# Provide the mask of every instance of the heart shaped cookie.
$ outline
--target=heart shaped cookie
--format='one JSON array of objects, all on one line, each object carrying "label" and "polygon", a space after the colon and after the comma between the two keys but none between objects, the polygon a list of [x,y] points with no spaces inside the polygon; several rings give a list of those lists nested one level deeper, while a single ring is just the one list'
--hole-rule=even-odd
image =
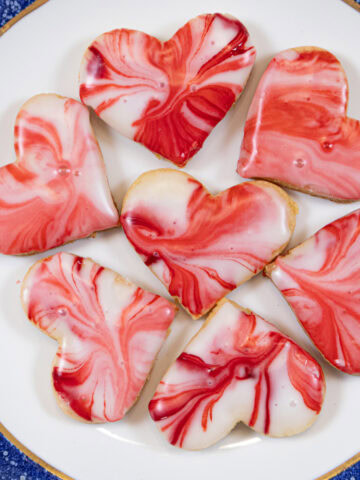
[{"label": "heart shaped cookie", "polygon": [[116,421],[122,418],[136,400],[148,376],[156,356],[166,337],[175,313],[175,307],[165,299],[142,289],[125,280],[113,271],[100,266],[91,260],[65,253],[59,253],[51,257],[39,261],[31,267],[23,282],[21,295],[24,309],[29,319],[40,329],[58,341],[59,345],[52,370],[53,387],[59,404],[64,411],[77,419],[95,423]]},{"label": "heart shaped cookie", "polygon": [[137,179],[126,194],[122,207],[121,222],[126,235],[143,260],[191,315],[196,318],[210,310],[218,300],[257,273],[286,247],[295,226],[296,205],[282,189],[267,182],[249,182],[234,186],[214,196],[207,191],[202,184],[186,173],[171,169],[160,169],[145,173]]},{"label": "heart shaped cookie", "polygon": [[89,121],[89,113],[86,107],[74,100],[53,94],[42,94],[32,98],[23,105],[18,114],[15,125],[15,148],[18,161],[0,168],[0,252],[7,254],[27,254],[46,250],[80,238],[86,237],[95,232],[118,226],[119,217],[111,196],[101,153]]},{"label": "heart shaped cookie", "polygon": [[301,47],[287,50],[280,53],[271,61],[262,78],[257,89],[248,114],[237,172],[244,178],[263,178],[303,192],[337,201],[352,201],[360,199],[360,121],[346,117],[348,94],[348,87],[345,73],[336,57],[328,51],[315,47]]},{"label": "heart shaped cookie", "polygon": [[303,327],[322,354],[333,366],[349,374],[360,374],[360,267],[359,263],[360,253],[360,210],[356,210],[348,215],[335,221],[320,229],[317,233],[282,257],[278,257],[275,262],[266,268],[266,273],[281,292],[291,307]]},{"label": "heart shaped cookie", "polygon": [[224,116],[242,92],[255,60],[255,49],[250,42],[246,28],[234,17],[217,13],[199,16],[189,21],[170,40],[163,42],[140,31],[121,29],[105,33],[97,38],[85,52],[80,71],[80,97],[85,104],[92,107],[103,120],[124,135],[138,142],[181,167],[202,147],[203,143],[214,127]]},{"label": "heart shaped cookie", "polygon": [[325,392],[325,381],[320,365],[306,352],[272,325],[253,313],[224,298],[215,308],[199,331],[191,340],[162,379],[149,406],[150,415],[166,438],[171,444],[185,449],[196,450],[208,447],[226,436],[240,420],[258,432],[277,437],[293,435],[306,429],[313,423],[321,409]]}]

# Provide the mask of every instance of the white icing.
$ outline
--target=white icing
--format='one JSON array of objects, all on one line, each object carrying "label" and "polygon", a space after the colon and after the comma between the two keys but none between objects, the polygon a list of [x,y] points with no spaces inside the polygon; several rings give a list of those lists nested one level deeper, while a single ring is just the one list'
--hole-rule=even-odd
[{"label": "white icing", "polygon": [[[289,199],[276,188],[265,182],[242,184],[234,187],[232,196],[226,191],[214,196],[208,193],[201,184],[187,174],[170,169],[162,169],[143,174],[131,187],[125,198],[122,209],[123,224],[128,238],[142,255],[143,260],[147,261],[148,256],[152,255],[149,267],[168,288],[177,272],[187,272],[186,279],[194,282],[194,288],[199,285],[202,297],[213,297],[216,302],[227,293],[222,285],[238,285],[249,279],[260,270],[272,259],[275,253],[286,245],[291,234],[290,217],[294,215],[290,210]],[[181,302],[187,285],[182,285],[183,291],[173,295],[179,297]],[[254,208],[254,215],[245,216],[248,208]],[[190,312],[194,312],[190,305],[182,302]]]},{"label": "white icing", "polygon": [[[247,367],[240,362],[230,384],[226,388],[218,400],[213,404],[212,419],[208,419],[206,430],[202,425],[204,412],[210,398],[217,398],[209,395],[198,404],[190,421],[186,423],[186,432],[181,446],[186,449],[194,450],[208,447],[222,438],[240,421],[250,424],[255,400],[256,385],[261,371],[255,365],[252,377],[237,381],[236,376],[244,376]],[[306,405],[301,394],[291,382],[288,370],[288,357],[292,349],[301,349],[285,338],[285,342],[281,350],[271,362],[268,370],[270,390],[267,390],[266,375],[262,377],[258,417],[253,427],[257,432],[264,433],[266,413],[267,392],[269,391],[270,427],[268,433],[274,436],[290,435],[303,431],[315,420],[317,413]],[[242,323],[245,314],[235,305],[226,301],[207,322],[184,349],[185,353],[195,356],[208,365],[213,365],[216,360],[235,358],[239,355],[245,355],[240,338],[247,333],[242,328],[248,328],[247,323]],[[169,369],[164,376],[153,398],[165,398],[173,392],[185,392],[203,388],[203,374],[195,367],[190,369],[184,368],[178,360]],[[176,424],[177,414],[181,419],[194,404],[190,396],[181,412],[157,421],[157,425],[163,432],[166,437],[171,438],[172,428]],[[258,337],[256,350],[261,344],[261,338],[270,338],[275,333],[281,333],[273,326],[256,315],[256,329],[250,334],[250,338]],[[321,368],[314,362],[304,358],[305,363],[301,367],[311,379],[311,388],[317,381],[323,389],[320,377]],[[251,350],[254,344],[250,340],[245,344],[249,350],[248,355],[252,355]],[[207,376],[209,384],[216,381]],[[239,350],[233,350],[237,344]]]},{"label": "white icing", "polygon": [[90,259],[83,259],[67,253],[59,253],[47,259],[37,262],[30,270],[23,283],[22,298],[25,311],[34,324],[58,341],[59,346],[53,367],[53,380],[54,390],[62,407],[85,420],[93,422],[117,421],[121,419],[137,398],[148,376],[156,356],[167,335],[168,329],[174,315],[174,308],[167,300],[145,291],[126,281],[113,271],[99,266]]}]

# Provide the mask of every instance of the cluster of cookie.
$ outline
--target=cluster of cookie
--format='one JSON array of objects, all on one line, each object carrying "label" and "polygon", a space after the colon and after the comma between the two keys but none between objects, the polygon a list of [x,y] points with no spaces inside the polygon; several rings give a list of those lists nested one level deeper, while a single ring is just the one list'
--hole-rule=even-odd
[{"label": "cluster of cookie", "polygon": [[[141,32],[123,29],[102,34],[86,50],[80,72],[80,96],[83,103],[51,94],[34,96],[20,109],[15,126],[16,163],[0,168],[0,251],[5,254],[26,254],[41,252],[106,229],[122,226],[129,242],[170,293],[195,320],[211,311],[208,318],[164,376],[149,405],[150,415],[171,444],[188,449],[202,449],[222,439],[239,420],[261,433],[279,437],[304,431],[319,415],[325,394],[325,379],[320,365],[292,340],[262,318],[223,297],[263,269],[281,291],[318,349],[333,366],[349,374],[360,374],[360,314],[356,281],[360,274],[357,259],[360,248],[360,209],[330,224],[282,257],[295,227],[296,203],[275,183],[336,201],[352,201],[360,198],[360,122],[346,117],[347,81],[340,64],[332,54],[316,47],[296,48],[280,53],[271,61],[260,82],[248,114],[238,167],[241,177],[262,179],[239,184],[214,196],[196,179],[176,169],[160,169],[142,174],[127,191],[120,216],[112,200],[100,149],[89,122],[89,105],[108,125],[183,168],[242,92],[255,60],[255,50],[244,25],[230,15],[210,14],[194,18],[165,43]],[[135,285],[89,259],[62,252],[34,263],[23,281],[21,299],[29,320],[60,343],[52,371],[54,390],[62,410],[88,422],[113,422],[121,419],[137,399],[177,312],[174,304]]]}]

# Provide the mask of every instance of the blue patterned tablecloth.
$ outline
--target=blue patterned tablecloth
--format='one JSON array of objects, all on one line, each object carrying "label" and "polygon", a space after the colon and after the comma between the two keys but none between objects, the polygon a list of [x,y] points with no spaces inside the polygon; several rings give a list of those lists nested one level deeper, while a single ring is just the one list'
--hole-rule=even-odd
[{"label": "blue patterned tablecloth", "polygon": [[35,0],[0,0],[0,28],[2,27],[9,21],[27,7],[35,2]]},{"label": "blue patterned tablecloth", "polygon": [[47,471],[29,458],[8,441],[4,436],[0,434],[0,480],[58,480],[58,478]]},{"label": "blue patterned tablecloth", "polygon": [[[0,480],[58,480],[58,477],[52,474],[33,461],[19,450],[0,433]],[[0,28],[23,10],[35,2],[37,0],[0,0]],[[332,478],[335,480],[360,480],[360,461],[354,465]],[[354,1],[360,5],[360,0],[354,0]]]}]

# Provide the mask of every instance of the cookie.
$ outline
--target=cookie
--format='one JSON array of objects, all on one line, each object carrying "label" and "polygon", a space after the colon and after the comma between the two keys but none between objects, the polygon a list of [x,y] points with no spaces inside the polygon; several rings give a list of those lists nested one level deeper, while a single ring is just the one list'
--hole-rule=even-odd
[{"label": "cookie", "polygon": [[93,109],[104,121],[122,134],[142,144],[155,153],[182,167],[199,151],[207,137],[215,126],[224,116],[242,92],[255,60],[255,50],[250,41],[248,32],[243,24],[232,16],[217,13],[197,16],[179,29],[171,39],[165,42],[139,31],[124,29],[113,30],[98,37],[86,50],[80,69],[80,99]]},{"label": "cookie", "polygon": [[295,225],[296,205],[282,189],[270,183],[261,181],[241,183],[215,195],[210,194],[201,183],[186,173],[171,169],[160,169],[147,172],[140,176],[129,189],[123,201],[121,221],[125,234],[145,263],[163,283],[171,295],[177,299],[193,318],[197,318],[209,311],[218,300],[260,271],[287,246]]},{"label": "cookie", "polygon": [[244,178],[262,178],[299,191],[341,202],[360,200],[360,121],[347,117],[348,87],[346,75],[338,59],[331,53],[317,47],[300,47],[284,51],[275,56],[267,68],[259,84],[248,113],[237,171]]},{"label": "cookie", "polygon": [[97,264],[90,259],[66,253],[60,253],[39,261],[30,268],[23,282],[21,296],[24,309],[30,321],[59,343],[52,371],[52,381],[56,398],[63,411],[79,420],[96,423],[117,421],[121,419],[136,400],[150,372],[154,360],[166,337],[176,309],[173,304],[163,298],[137,287],[113,271]]},{"label": "cookie", "polygon": [[347,374],[360,374],[360,267],[359,263],[360,251],[360,210],[356,210],[346,216],[336,220],[322,228],[313,236],[278,259],[266,268],[266,273],[280,291],[293,310],[299,321],[315,345],[330,364]]},{"label": "cookie", "polygon": [[306,429],[315,421],[321,409],[325,392],[325,379],[320,365],[306,352],[288,337],[262,318],[225,299],[217,305],[199,331],[191,340],[162,379],[149,406],[150,415],[169,443],[180,448],[196,450],[208,447],[225,437],[240,420],[259,433],[277,437],[293,435]]},{"label": "cookie", "polygon": [[113,202],[107,181],[102,155],[90,124],[88,109],[75,100],[53,94],[42,94],[33,97],[24,104],[17,115],[15,126],[15,147],[17,162],[0,167],[0,253],[9,254],[27,254],[44,251],[92,234],[97,231],[108,229],[119,225],[119,215]]}]

